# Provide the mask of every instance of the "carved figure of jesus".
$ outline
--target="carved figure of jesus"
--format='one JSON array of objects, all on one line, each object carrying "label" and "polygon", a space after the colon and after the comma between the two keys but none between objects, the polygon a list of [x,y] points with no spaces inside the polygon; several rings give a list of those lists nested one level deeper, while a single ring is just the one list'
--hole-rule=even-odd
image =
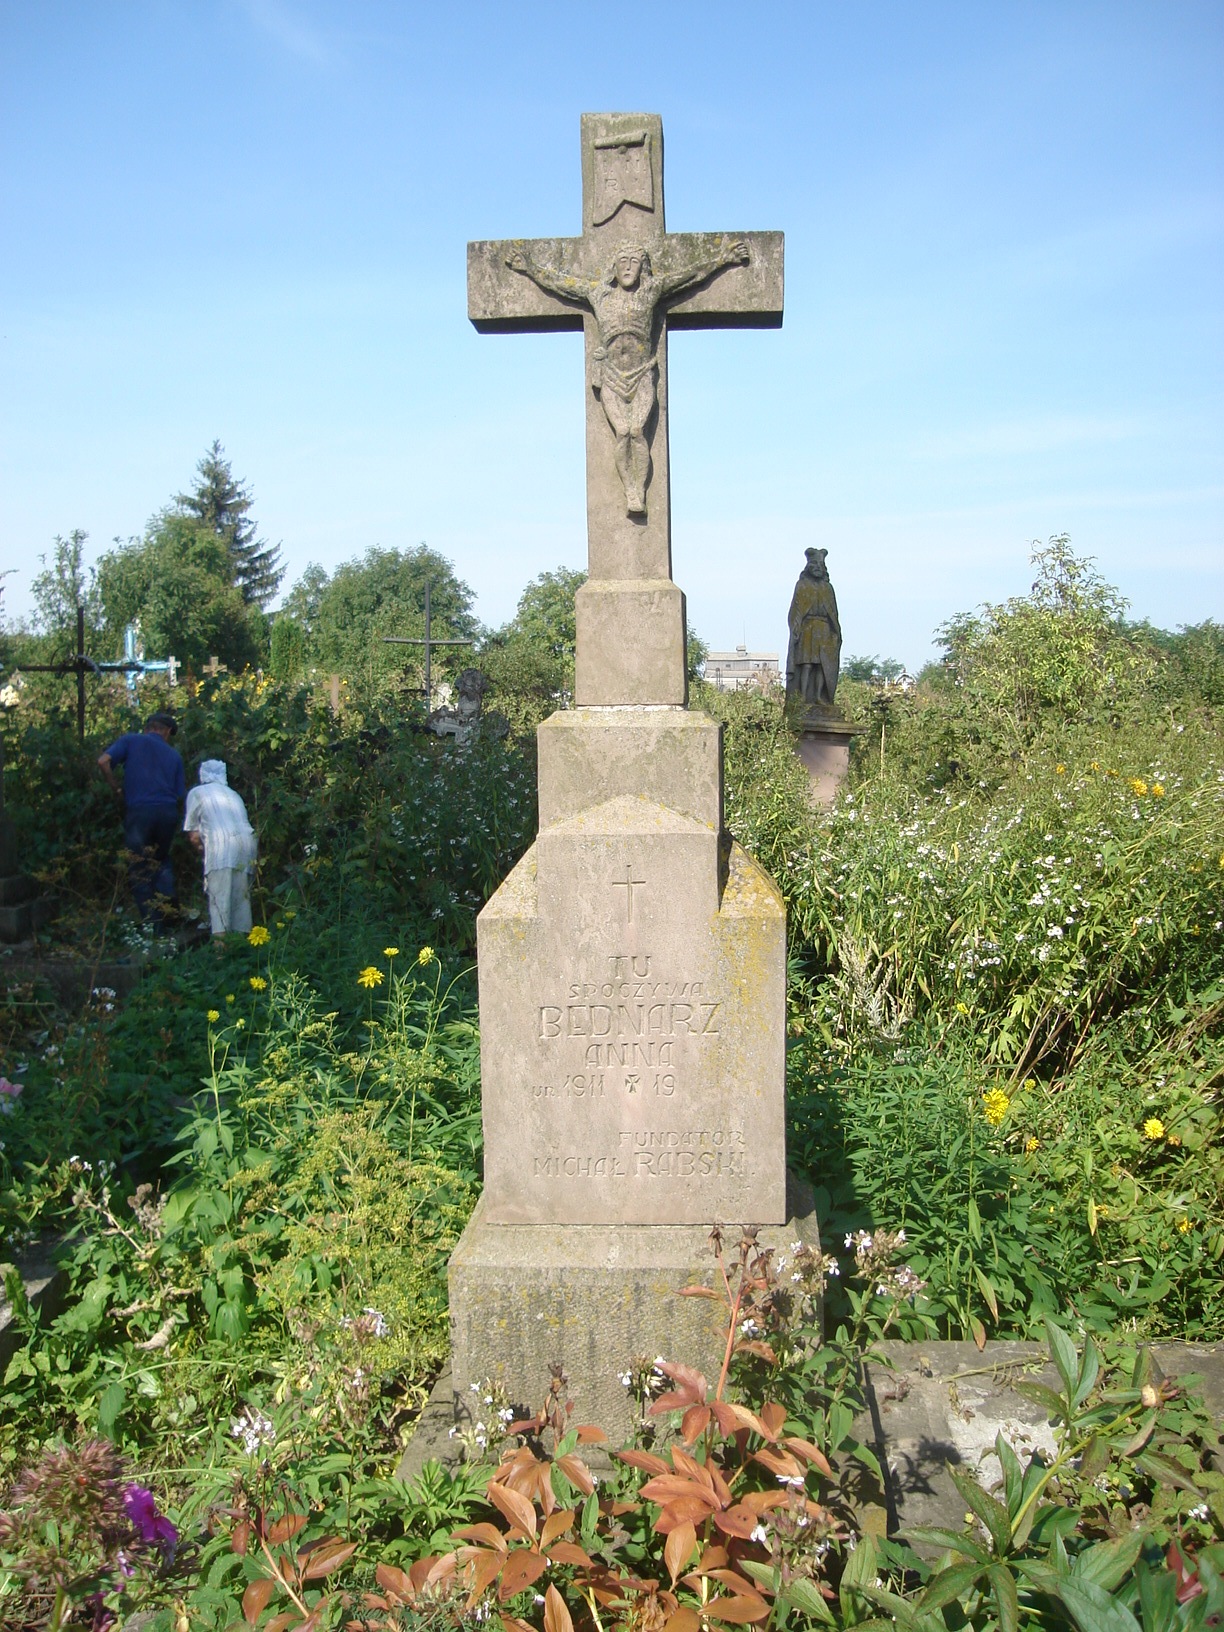
[{"label": "carved figure of jesus", "polygon": [[732,266],[749,264],[750,250],[743,240],[726,243],[717,256],[665,274],[654,274],[648,249],[629,241],[619,246],[608,269],[595,279],[536,264],[526,252],[515,247],[505,257],[506,266],[532,279],[542,289],[589,308],[595,316],[599,342],[593,354],[592,390],[598,395],[615,439],[615,461],[624,489],[628,515],[643,515],[646,511],[646,491],[651,467],[648,426],[656,405],[657,360],[656,355],[659,309],[665,301]]}]

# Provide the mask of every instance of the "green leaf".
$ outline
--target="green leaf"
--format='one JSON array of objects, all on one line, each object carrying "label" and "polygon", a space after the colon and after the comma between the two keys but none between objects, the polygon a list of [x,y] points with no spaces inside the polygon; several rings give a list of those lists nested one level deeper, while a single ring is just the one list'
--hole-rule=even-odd
[{"label": "green leaf", "polygon": [[126,1402],[127,1394],[123,1384],[116,1380],[108,1384],[98,1399],[98,1430],[105,1435],[109,1434]]},{"label": "green leaf", "polygon": [[857,1588],[874,1582],[879,1570],[879,1552],[873,1537],[864,1533],[846,1562],[840,1584],[840,1604],[844,1616],[852,1621],[856,1614],[855,1596]]},{"label": "green leaf", "polygon": [[988,1574],[998,1614],[1000,1632],[1019,1632],[1019,1603],[1016,1583],[1011,1571],[1001,1564],[991,1565]]},{"label": "green leaf", "polygon": [[[829,1625],[836,1626],[836,1618],[829,1604],[814,1584],[803,1577],[798,1577],[790,1582],[781,1596],[788,1602],[801,1611]],[[740,1561],[743,1568],[744,1561]]]},{"label": "green leaf", "polygon": [[994,1498],[981,1488],[972,1477],[952,1466],[948,1470],[954,1483],[968,1506],[984,1524],[990,1534],[996,1554],[1001,1554],[1009,1551],[1012,1541],[1012,1524],[1006,1509]]},{"label": "green leaf", "polygon": [[1091,1338],[1087,1338],[1081,1360],[1075,1389],[1071,1399],[1072,1408],[1078,1407],[1086,1400],[1094,1385],[1100,1369],[1100,1360],[1098,1352]]},{"label": "green leaf", "polygon": [[963,1597],[986,1572],[990,1566],[978,1563],[968,1563],[950,1566],[936,1574],[927,1585],[918,1601],[920,1609],[939,1609]]},{"label": "green leaf", "polygon": [[1014,1391],[1044,1407],[1052,1418],[1060,1421],[1066,1417],[1067,1405],[1058,1394],[1046,1385],[1026,1380],[1018,1380],[1014,1385]]},{"label": "green leaf", "polygon": [[1144,1632],[1133,1615],[1107,1591],[1092,1583],[1068,1579],[1060,1582],[1059,1593],[1081,1632]]},{"label": "green leaf", "polygon": [[1144,1538],[1142,1532],[1136,1531],[1092,1546],[1076,1558],[1073,1567],[1073,1574],[1077,1580],[1087,1581],[1108,1591],[1117,1588],[1130,1572],[1142,1549]]},{"label": "green leaf", "polygon": [[980,1213],[975,1200],[970,1196],[967,1206],[967,1216],[969,1236],[976,1245],[982,1245],[982,1229]]},{"label": "green leaf", "polygon": [[995,1448],[1003,1474],[1006,1504],[1009,1516],[1013,1522],[1022,1500],[1023,1473],[1013,1448],[1001,1431],[996,1435]]},{"label": "green leaf", "polygon": [[940,1527],[915,1526],[903,1530],[902,1535],[907,1542],[915,1542],[959,1553],[965,1558],[975,1560],[984,1566],[990,1559],[990,1553],[977,1538]]},{"label": "green leaf", "polygon": [[977,1265],[974,1265],[974,1274],[996,1324],[999,1318],[998,1302],[996,1292],[992,1282]]},{"label": "green leaf", "polygon": [[1177,1623],[1176,1577],[1168,1569],[1152,1570],[1140,1561],[1135,1572],[1144,1632],[1171,1632]]},{"label": "green leaf", "polygon": [[1063,1381],[1066,1397],[1069,1402],[1074,1395],[1079,1368],[1075,1347],[1069,1336],[1047,1318],[1044,1323],[1047,1340],[1051,1356]]}]

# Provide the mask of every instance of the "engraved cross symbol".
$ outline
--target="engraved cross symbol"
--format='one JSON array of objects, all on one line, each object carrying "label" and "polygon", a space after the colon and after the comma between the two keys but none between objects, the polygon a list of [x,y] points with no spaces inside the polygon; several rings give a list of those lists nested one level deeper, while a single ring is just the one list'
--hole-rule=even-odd
[{"label": "engraved cross symbol", "polygon": [[633,888],[644,885],[646,881],[633,878],[631,867],[627,865],[625,871],[625,878],[613,881],[612,888],[626,888],[627,922],[633,922]]}]

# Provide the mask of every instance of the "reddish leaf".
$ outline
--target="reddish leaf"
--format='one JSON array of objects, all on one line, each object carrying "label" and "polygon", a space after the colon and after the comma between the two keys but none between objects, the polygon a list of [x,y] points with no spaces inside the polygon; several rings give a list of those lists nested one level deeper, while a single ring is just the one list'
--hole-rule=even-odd
[{"label": "reddish leaf", "polygon": [[306,1624],[300,1622],[300,1611],[296,1609],[276,1615],[265,1624],[262,1632],[287,1632],[288,1627]]},{"label": "reddish leaf", "polygon": [[728,1506],[732,1505],[733,1499],[732,1493],[717,1464],[711,1463],[708,1469],[711,1477],[714,1493],[718,1498],[721,1505]]},{"label": "reddish leaf", "polygon": [[236,1525],[231,1535],[231,1552],[244,1557],[247,1551],[251,1532],[251,1525],[246,1519]]},{"label": "reddish leaf", "polygon": [[547,1560],[533,1549],[522,1548],[509,1555],[501,1571],[498,1595],[503,1602],[529,1586],[547,1569]]},{"label": "reddish leaf", "polygon": [[744,1594],[714,1600],[705,1606],[706,1616],[734,1624],[746,1624],[767,1619],[770,1613],[769,1605],[756,1594]]},{"label": "reddish leaf", "polygon": [[242,1609],[244,1617],[251,1625],[255,1624],[266,1608],[277,1586],[276,1582],[268,1577],[264,1577],[249,1584],[243,1594],[242,1601]]},{"label": "reddish leaf", "polygon": [[673,1586],[677,1578],[687,1564],[696,1546],[696,1533],[692,1522],[686,1522],[676,1526],[668,1535],[664,1550],[664,1558]]},{"label": "reddish leaf", "polygon": [[986,1329],[978,1317],[970,1315],[970,1321],[971,1331],[975,1344],[979,1351],[983,1351],[987,1340]]},{"label": "reddish leaf", "polygon": [[787,1502],[788,1496],[786,1491],[774,1489],[764,1491],[747,1493],[742,1497],[742,1503],[759,1514],[783,1505]]},{"label": "reddish leaf", "polygon": [[803,1472],[802,1466],[789,1452],[781,1452],[768,1449],[761,1449],[754,1453],[752,1459],[768,1469],[780,1478],[789,1479],[802,1478]]},{"label": "reddish leaf", "polygon": [[560,1510],[548,1518],[542,1529],[540,1537],[540,1544],[542,1548],[546,1548],[572,1526],[575,1517],[574,1510]]},{"label": "reddish leaf", "polygon": [[786,1411],[784,1407],[776,1402],[765,1402],[761,1408],[760,1415],[768,1431],[768,1437],[775,1441],[785,1425]]},{"label": "reddish leaf", "polygon": [[271,1544],[283,1543],[295,1537],[308,1524],[308,1515],[287,1514],[273,1524],[268,1533],[268,1539]]},{"label": "reddish leaf", "polygon": [[809,1441],[793,1437],[787,1437],[782,1443],[796,1456],[815,1466],[822,1474],[831,1479],[835,1477],[832,1467],[824,1453]]},{"label": "reddish leaf", "polygon": [[671,1472],[670,1464],[661,1457],[650,1452],[629,1450],[630,1451],[617,1451],[612,1454],[627,1465],[652,1474],[667,1474]]},{"label": "reddish leaf", "polygon": [[556,1587],[550,1584],[545,1595],[544,1614],[544,1632],[574,1632],[573,1623],[568,1609]]},{"label": "reddish leaf", "polygon": [[474,1606],[500,1572],[503,1562],[502,1556],[493,1551],[479,1553],[471,1562],[469,1578],[471,1584],[466,1604],[469,1609]]},{"label": "reddish leaf", "polygon": [[743,1425],[738,1419],[739,1408],[723,1401],[710,1401],[710,1407],[721,1432],[727,1437],[743,1430]]},{"label": "reddish leaf", "polygon": [[712,1507],[717,1505],[717,1499],[709,1485],[676,1474],[659,1475],[642,1486],[641,1494],[645,1499],[661,1503],[667,1503],[675,1499],[685,1497],[697,1497]]},{"label": "reddish leaf", "polygon": [[[384,1590],[395,1594],[408,1602],[415,1597],[418,1583],[413,1581],[410,1575],[397,1566],[380,1562],[375,1571],[376,1581]],[[419,1560],[413,1567],[414,1571],[422,1563],[428,1564],[430,1560]]]},{"label": "reddish leaf", "polygon": [[701,1523],[708,1518],[712,1509],[713,1498],[704,1500],[694,1497],[678,1498],[666,1506],[655,1521],[654,1526],[656,1533],[667,1535],[678,1525],[686,1522]]},{"label": "reddish leaf", "polygon": [[558,1563],[581,1565],[588,1568],[592,1566],[592,1560],[583,1548],[572,1542],[561,1541],[556,1543],[549,1548],[549,1555],[551,1560]]},{"label": "reddish leaf", "polygon": [[350,1559],[357,1549],[357,1542],[346,1542],[338,1538],[329,1538],[298,1554],[304,1581],[321,1579],[339,1568]]},{"label": "reddish leaf", "polygon": [[759,1517],[753,1510],[742,1503],[714,1514],[714,1523],[723,1534],[748,1539],[759,1522]]},{"label": "reddish leaf", "polygon": [[483,1521],[472,1525],[462,1527],[452,1532],[452,1538],[460,1538],[476,1542],[499,1549],[503,1552],[507,1550],[507,1543],[504,1535],[493,1524]]},{"label": "reddish leaf", "polygon": [[746,1593],[751,1594],[758,1592],[751,1582],[736,1570],[729,1568],[722,1568],[708,1572],[709,1578],[717,1581],[722,1585],[731,1589],[734,1594]]},{"label": "reddish leaf", "polygon": [[587,1424],[578,1426],[576,1430],[579,1444],[589,1444],[606,1443],[608,1437],[604,1430],[596,1425]]},{"label": "reddish leaf", "polygon": [[488,1498],[511,1524],[533,1539],[537,1532],[537,1520],[533,1505],[524,1497],[517,1492],[496,1481],[491,1480],[485,1489]]},{"label": "reddish leaf", "polygon": [[500,1617],[504,1632],[535,1632],[528,1622],[518,1617],[509,1616],[503,1613]]},{"label": "reddish leaf", "polygon": [[728,1561],[728,1552],[720,1543],[713,1543],[706,1547],[696,1567],[699,1572],[704,1573],[711,1572],[726,1565]]},{"label": "reddish leaf", "polygon": [[700,1632],[701,1622],[698,1613],[687,1606],[683,1606],[674,1611],[665,1623],[662,1632]]},{"label": "reddish leaf", "polygon": [[748,1429],[766,1439],[772,1439],[776,1436],[771,1434],[762,1418],[746,1407],[734,1403],[725,1405],[725,1411],[731,1415],[736,1430]]},{"label": "reddish leaf", "polygon": [[742,1353],[746,1352],[755,1355],[772,1365],[777,1363],[777,1357],[775,1352],[769,1344],[760,1340],[753,1339],[739,1341],[736,1345],[736,1352]]},{"label": "reddish leaf", "polygon": [[681,1437],[687,1444],[693,1444],[709,1425],[712,1415],[710,1408],[704,1404],[695,1404],[685,1412],[681,1425]]},{"label": "reddish leaf", "polygon": [[569,1453],[557,1459],[556,1465],[570,1482],[586,1496],[591,1495],[596,1487],[588,1468],[584,1461],[574,1453]]},{"label": "reddish leaf", "polygon": [[713,1489],[713,1481],[710,1473],[706,1467],[677,1446],[673,1446],[671,1452],[673,1467],[678,1474],[685,1475],[708,1488]]},{"label": "reddish leaf", "polygon": [[713,1289],[702,1285],[693,1285],[680,1290],[677,1295],[688,1297],[701,1297],[718,1300],[720,1294]]}]

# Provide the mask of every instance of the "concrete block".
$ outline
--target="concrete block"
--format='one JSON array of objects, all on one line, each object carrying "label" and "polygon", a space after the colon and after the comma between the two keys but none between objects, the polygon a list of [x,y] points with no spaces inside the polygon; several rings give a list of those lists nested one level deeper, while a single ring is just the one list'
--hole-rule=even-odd
[{"label": "concrete block", "polygon": [[589,579],[576,593],[577,639],[575,697],[578,706],[619,706],[637,704],[683,706],[687,699],[685,601],[680,589],[668,579]]},{"label": "concrete block", "polygon": [[703,823],[717,833],[722,831],[722,727],[703,713],[677,708],[582,708],[557,712],[542,724],[537,733],[540,825],[543,829],[618,795],[640,796]]}]

